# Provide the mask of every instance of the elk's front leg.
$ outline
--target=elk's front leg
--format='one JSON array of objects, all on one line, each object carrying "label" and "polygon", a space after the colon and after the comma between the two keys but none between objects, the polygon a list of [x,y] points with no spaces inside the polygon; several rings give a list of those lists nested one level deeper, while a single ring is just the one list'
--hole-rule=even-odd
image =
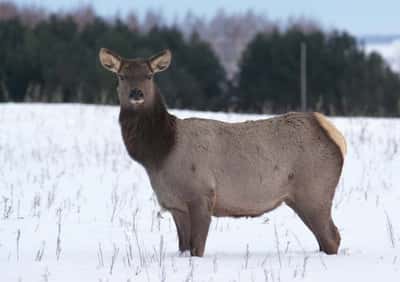
[{"label": "elk's front leg", "polygon": [[176,227],[178,236],[179,244],[179,250],[182,252],[189,250],[190,250],[190,236],[191,232],[190,219],[189,213],[187,212],[182,211],[178,210],[172,210],[171,213],[173,217]]},{"label": "elk's front leg", "polygon": [[204,253],[206,241],[208,233],[211,220],[211,204],[210,199],[205,197],[192,201],[189,205],[189,209],[191,225],[191,234],[190,238],[191,254],[193,256],[197,256],[202,257]]}]

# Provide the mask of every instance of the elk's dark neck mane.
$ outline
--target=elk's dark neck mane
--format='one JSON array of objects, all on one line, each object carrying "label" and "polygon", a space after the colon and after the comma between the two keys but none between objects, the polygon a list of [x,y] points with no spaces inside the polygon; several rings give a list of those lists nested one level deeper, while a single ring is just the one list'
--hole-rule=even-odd
[{"label": "elk's dark neck mane", "polygon": [[138,111],[126,108],[121,105],[119,120],[121,127],[123,139],[128,152],[131,157],[143,165],[146,169],[150,167],[158,167],[171,151],[174,147],[176,134],[176,117],[168,113],[166,106],[157,88],[154,99],[153,105],[147,109]]}]

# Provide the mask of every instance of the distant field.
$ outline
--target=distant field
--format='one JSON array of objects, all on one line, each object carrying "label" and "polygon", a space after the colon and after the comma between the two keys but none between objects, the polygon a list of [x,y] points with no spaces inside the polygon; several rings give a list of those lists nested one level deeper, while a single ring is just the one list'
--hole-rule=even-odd
[{"label": "distant field", "polygon": [[[144,170],[129,158],[122,143],[117,119],[119,108],[113,107],[74,105],[3,104],[0,108],[0,281],[60,281],[64,282],[79,281],[247,281],[400,281],[400,119],[336,118],[331,120],[344,132],[348,142],[348,154],[343,174],[335,197],[333,215],[342,236],[342,243],[339,256],[329,256],[318,252],[318,245],[312,234],[290,209],[285,206],[255,219],[213,218],[204,258],[192,258],[178,255],[177,238],[172,217],[167,213],[159,215],[159,208]],[[230,121],[263,118],[263,116],[183,111],[173,111],[180,117],[204,117]]]}]

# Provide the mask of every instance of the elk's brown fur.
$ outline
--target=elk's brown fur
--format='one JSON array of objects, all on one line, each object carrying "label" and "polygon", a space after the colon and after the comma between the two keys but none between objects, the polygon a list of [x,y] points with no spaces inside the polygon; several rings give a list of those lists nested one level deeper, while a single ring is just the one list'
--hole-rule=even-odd
[{"label": "elk's brown fur", "polygon": [[157,97],[152,108],[142,113],[139,113],[131,109],[121,108],[119,119],[122,131],[122,136],[128,152],[131,157],[137,161],[143,164],[154,167],[161,166],[162,162],[168,155],[172,149],[175,143],[176,117],[168,113],[160,95],[157,92],[156,97]]},{"label": "elk's brown fur", "polygon": [[227,123],[206,119],[180,119],[169,114],[153,79],[154,74],[167,68],[172,57],[168,50],[147,59],[126,60],[108,49],[101,49],[100,60],[104,67],[117,74],[119,78],[118,92],[120,103],[120,123],[124,142],[130,156],[144,166],[149,176],[152,187],[161,206],[171,212],[177,228],[180,251],[190,250],[191,254],[197,256],[203,255],[210,222],[212,216],[258,216],[277,207],[284,202],[294,210],[314,234],[322,251],[329,254],[337,253],[340,242],[340,235],[331,217],[331,208],[335,190],[341,174],[346,150],[346,145],[343,135],[320,113],[291,113],[264,120],[235,123]]}]

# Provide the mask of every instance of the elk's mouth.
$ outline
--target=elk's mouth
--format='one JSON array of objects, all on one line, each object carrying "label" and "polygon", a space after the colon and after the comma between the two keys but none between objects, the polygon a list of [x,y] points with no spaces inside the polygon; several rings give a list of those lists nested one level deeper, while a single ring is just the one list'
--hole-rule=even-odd
[{"label": "elk's mouth", "polygon": [[144,100],[142,99],[136,100],[138,99],[130,99],[130,103],[135,105],[139,104],[143,104],[144,102]]}]

